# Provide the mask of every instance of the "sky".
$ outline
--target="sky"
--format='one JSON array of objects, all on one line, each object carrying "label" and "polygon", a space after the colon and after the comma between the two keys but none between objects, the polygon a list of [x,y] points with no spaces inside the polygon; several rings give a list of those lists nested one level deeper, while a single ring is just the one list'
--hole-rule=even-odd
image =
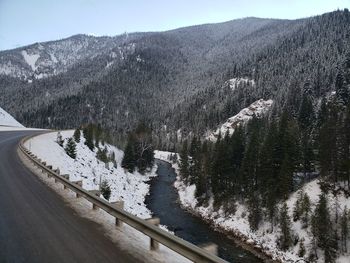
[{"label": "sky", "polygon": [[12,49],[17,47],[39,42],[60,39],[76,34],[107,35],[112,36],[128,32],[162,31],[187,26],[208,23],[222,22],[234,19],[252,16],[266,18],[297,19],[317,15],[336,10],[350,7],[350,0],[213,0],[127,0],[4,0],[0,0],[0,50]]}]

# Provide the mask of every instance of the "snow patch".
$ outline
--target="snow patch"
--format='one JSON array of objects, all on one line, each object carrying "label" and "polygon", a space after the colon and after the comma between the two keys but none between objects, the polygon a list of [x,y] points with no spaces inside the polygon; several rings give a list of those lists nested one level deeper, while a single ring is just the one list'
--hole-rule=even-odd
[{"label": "snow patch", "polygon": [[206,137],[207,139],[215,142],[220,132],[222,136],[226,135],[227,130],[231,136],[232,135],[235,129],[241,125],[246,123],[251,119],[252,119],[255,114],[256,117],[260,117],[267,113],[267,112],[271,107],[274,101],[270,99],[268,100],[259,99],[250,105],[250,106],[243,109],[237,114],[232,117],[231,117],[214,132],[208,132]]},{"label": "snow patch", "polygon": [[233,91],[239,86],[243,84],[254,86],[255,86],[255,81],[253,79],[245,78],[231,78],[233,79],[229,79],[227,82],[232,91]]},{"label": "snow patch", "polygon": [[26,50],[23,50],[21,53],[23,57],[27,64],[31,67],[33,71],[35,71],[37,67],[35,66],[37,65],[35,65],[40,56],[39,54],[28,54]]}]

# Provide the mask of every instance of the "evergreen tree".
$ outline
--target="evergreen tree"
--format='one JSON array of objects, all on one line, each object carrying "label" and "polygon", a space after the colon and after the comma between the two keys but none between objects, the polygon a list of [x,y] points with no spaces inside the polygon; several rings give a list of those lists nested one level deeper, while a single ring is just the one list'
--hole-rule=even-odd
[{"label": "evergreen tree", "polygon": [[347,207],[345,206],[343,213],[340,220],[341,228],[341,244],[342,252],[345,253],[347,252],[347,240],[349,236],[349,217]]},{"label": "evergreen tree", "polygon": [[124,156],[122,160],[121,166],[125,169],[126,169],[131,173],[135,171],[136,165],[136,158],[134,150],[134,137],[130,134],[128,138],[127,144],[125,149],[124,152]]},{"label": "evergreen tree", "polygon": [[323,249],[327,246],[327,242],[332,230],[332,228],[329,211],[328,208],[328,203],[326,195],[322,193],[319,198],[319,200],[315,210],[315,219],[317,230],[316,228],[317,240],[318,246]]},{"label": "evergreen tree", "polygon": [[331,221],[328,207],[328,203],[326,195],[323,192],[320,196],[319,201],[315,209],[314,222],[315,233],[318,247],[324,250],[325,262],[334,262],[336,255],[337,246],[337,242],[336,231],[333,230],[332,222]]},{"label": "evergreen tree", "polygon": [[284,199],[282,200],[287,200],[289,194],[293,188],[293,165],[288,154],[286,154],[281,167],[279,178],[280,181],[279,186],[280,198]]},{"label": "evergreen tree", "polygon": [[111,195],[111,190],[109,185],[107,181],[105,180],[103,180],[100,186],[100,189],[101,193],[106,200],[109,200]]},{"label": "evergreen tree", "polygon": [[208,143],[209,142],[205,141],[202,146],[201,152],[200,163],[201,166],[200,169],[199,177],[197,179],[195,183],[196,185],[196,197],[205,197],[209,190],[208,189],[208,180],[210,168],[209,154]]},{"label": "evergreen tree", "polygon": [[67,143],[65,147],[65,151],[67,154],[69,156],[74,159],[76,159],[76,144],[73,138],[68,138],[68,139]]},{"label": "evergreen tree", "polygon": [[304,257],[304,256],[306,252],[306,251],[304,243],[304,239],[303,238],[300,240],[299,247],[298,256],[300,257]]},{"label": "evergreen tree", "polygon": [[348,88],[345,84],[344,78],[342,72],[339,71],[337,74],[335,82],[336,95],[337,99],[337,103],[340,105],[345,106],[348,104],[349,100],[349,92]]},{"label": "evergreen tree", "polygon": [[263,143],[261,153],[259,157],[260,161],[259,172],[259,176],[262,182],[261,189],[261,193],[263,200],[263,205],[267,208],[270,221],[273,229],[275,214],[276,216],[277,190],[277,183],[276,179],[279,173],[277,169],[279,157],[276,155],[277,137],[277,127],[275,121],[273,120],[270,125],[266,136]]},{"label": "evergreen tree", "polygon": [[73,135],[75,142],[79,143],[80,141],[81,133],[79,128],[77,128],[74,133]]},{"label": "evergreen tree", "polygon": [[256,193],[252,193],[254,194],[251,194],[248,200],[248,210],[249,214],[248,216],[248,220],[251,230],[255,231],[259,229],[259,225],[262,219],[262,215],[260,198],[258,194]]},{"label": "evergreen tree", "polygon": [[182,149],[180,153],[179,167],[180,173],[181,176],[184,181],[187,182],[189,175],[189,164],[188,153],[188,149],[187,140],[185,140],[182,146]]},{"label": "evergreen tree", "polygon": [[189,153],[191,158],[190,161],[189,171],[190,175],[190,184],[198,182],[198,181],[201,175],[201,161],[200,150],[201,146],[200,141],[196,138],[198,137],[194,136],[191,143]]},{"label": "evergreen tree", "polygon": [[304,193],[301,189],[300,191],[298,191],[296,202],[295,202],[293,210],[293,221],[295,221],[299,220],[302,214],[302,204]]},{"label": "evergreen tree", "polygon": [[108,151],[106,147],[105,146],[103,150],[102,151],[99,147],[97,152],[96,155],[97,159],[101,160],[102,162],[107,163],[109,161],[108,158],[107,153],[108,155]]},{"label": "evergreen tree", "polygon": [[292,242],[292,235],[290,227],[291,223],[290,216],[289,218],[288,211],[288,207],[286,203],[284,202],[280,212],[280,216],[279,223],[280,223],[281,235],[279,240],[280,246],[282,250],[286,250],[291,246]]},{"label": "evergreen tree", "polygon": [[85,143],[84,144],[92,151],[94,150],[93,135],[93,131],[92,124],[91,126],[90,124],[86,126],[83,130],[83,134],[85,139]]},{"label": "evergreen tree", "polygon": [[99,144],[102,138],[103,131],[100,124],[96,125],[98,126],[93,126],[93,135],[95,143],[95,147],[99,148]]},{"label": "evergreen tree", "polygon": [[304,193],[301,205],[302,216],[301,217],[303,223],[303,227],[306,228],[308,227],[310,211],[311,211],[311,202],[309,197],[307,193]]},{"label": "evergreen tree", "polygon": [[258,159],[259,155],[259,122],[254,116],[252,120],[249,124],[248,131],[249,141],[247,145],[242,164],[240,172],[240,182],[242,186],[243,190],[243,196],[250,198],[249,195],[253,194],[257,190],[258,186],[258,171],[259,163]]},{"label": "evergreen tree", "polygon": [[331,178],[335,184],[338,180],[338,175],[335,171],[336,166],[337,162],[337,130],[338,114],[336,108],[334,104],[330,104],[328,108],[327,113],[326,119],[320,129],[319,136],[318,141],[319,139],[319,151],[318,160],[321,168],[320,172],[323,177],[331,177]]},{"label": "evergreen tree", "polygon": [[303,131],[309,131],[312,126],[314,119],[314,112],[312,102],[309,96],[310,95],[304,94],[302,102],[300,107],[298,119],[300,126]]}]

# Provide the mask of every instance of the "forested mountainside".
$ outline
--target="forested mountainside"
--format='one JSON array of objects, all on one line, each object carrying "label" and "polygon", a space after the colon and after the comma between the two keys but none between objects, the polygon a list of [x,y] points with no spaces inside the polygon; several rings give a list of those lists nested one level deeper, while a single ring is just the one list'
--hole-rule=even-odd
[{"label": "forested mountainside", "polygon": [[[232,117],[204,140],[195,136],[190,140],[184,140],[179,158],[179,184],[180,198],[183,204],[200,215],[226,230],[232,231],[260,248],[274,258],[286,262],[349,262],[350,256],[349,240],[350,172],[350,55],[343,65],[339,67],[335,79],[335,90],[319,102],[320,106],[315,110],[313,105],[316,91],[311,90],[309,85],[304,86],[302,98],[298,108],[283,107],[280,114],[264,114],[273,101],[258,100]],[[170,160],[178,160],[177,155],[172,155]]]},{"label": "forested mountainside", "polygon": [[[304,89],[311,90],[313,106],[317,108],[318,100],[333,90],[337,68],[344,62],[349,47],[350,15],[347,9],[305,19],[293,20],[285,20],[250,18],[235,20],[224,23],[195,26],[164,32],[126,34],[115,37],[96,37],[81,35],[62,40],[36,44],[12,50],[0,52],[0,105],[25,125],[38,127],[65,128],[88,122],[100,123],[112,131],[123,131],[130,130],[141,120],[150,120],[158,134],[167,134],[168,138],[176,138],[175,133],[179,128],[184,135],[190,131],[201,134],[221,123],[258,99],[272,99],[274,103],[272,112],[279,114],[284,107],[295,113],[298,109]],[[232,79],[248,79],[250,81],[238,81],[232,89]]]}]

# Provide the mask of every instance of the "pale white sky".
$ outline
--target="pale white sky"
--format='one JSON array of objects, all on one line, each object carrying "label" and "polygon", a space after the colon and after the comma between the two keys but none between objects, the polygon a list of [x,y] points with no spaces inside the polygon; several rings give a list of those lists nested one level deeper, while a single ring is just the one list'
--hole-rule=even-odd
[{"label": "pale white sky", "polygon": [[59,39],[80,33],[100,35],[117,35],[124,32],[147,31],[160,31],[197,24],[221,22],[239,18],[251,16],[269,18],[280,18],[293,19],[311,16],[350,7],[350,0],[225,0],[143,0],[135,0],[129,1],[117,0],[8,0],[0,0],[0,50],[9,49],[37,42]]}]

